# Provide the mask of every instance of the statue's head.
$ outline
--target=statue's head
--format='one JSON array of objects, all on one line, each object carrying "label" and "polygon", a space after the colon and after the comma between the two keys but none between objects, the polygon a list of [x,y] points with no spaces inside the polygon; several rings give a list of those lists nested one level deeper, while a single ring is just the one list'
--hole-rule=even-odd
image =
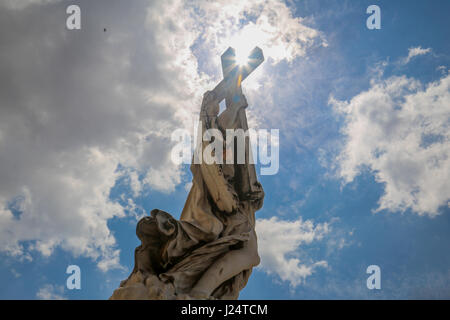
[{"label": "statue's head", "polygon": [[203,97],[202,106],[202,110],[204,110],[205,111],[207,116],[212,117],[217,117],[219,113],[220,109],[220,107],[219,103],[215,98],[215,97],[214,93],[210,91],[206,91]]}]

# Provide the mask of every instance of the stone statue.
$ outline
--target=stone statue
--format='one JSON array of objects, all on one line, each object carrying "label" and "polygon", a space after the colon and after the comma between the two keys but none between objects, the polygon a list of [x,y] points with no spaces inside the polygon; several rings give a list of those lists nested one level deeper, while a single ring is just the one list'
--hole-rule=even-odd
[{"label": "stone statue", "polygon": [[[261,185],[257,180],[254,165],[248,162],[251,152],[248,139],[245,139],[245,163],[227,162],[207,164],[204,160],[199,163],[193,161],[190,168],[193,175],[193,183],[179,220],[174,219],[169,213],[156,209],[152,210],[150,216],[142,218],[137,224],[136,233],[142,244],[135,249],[135,265],[131,274],[114,292],[110,299],[237,299],[240,291],[244,288],[253,268],[259,264],[255,226],[255,212],[263,206],[264,193]],[[250,61],[246,67],[233,66],[234,49],[229,48],[222,57],[224,79],[215,89],[204,94],[200,115],[200,124],[204,132],[208,129],[217,129],[225,135],[226,129],[248,129],[245,111],[247,101],[241,90],[241,83],[263,60],[262,51],[256,47],[249,57]],[[222,155],[236,158],[239,144],[233,142],[232,147],[222,140],[224,151]],[[201,140],[194,151],[201,154],[210,142]],[[226,102],[226,110],[219,115],[219,104],[224,98]]]}]

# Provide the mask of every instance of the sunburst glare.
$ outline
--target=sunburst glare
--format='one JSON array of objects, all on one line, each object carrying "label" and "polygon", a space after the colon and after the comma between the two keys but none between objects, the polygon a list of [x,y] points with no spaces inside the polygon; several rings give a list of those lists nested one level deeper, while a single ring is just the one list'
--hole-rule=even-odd
[{"label": "sunburst glare", "polygon": [[248,57],[252,49],[256,46],[263,47],[267,37],[262,31],[257,28],[252,24],[249,24],[242,29],[234,35],[227,41],[231,47],[235,48],[236,52],[236,63],[240,66],[244,66],[249,63]]}]

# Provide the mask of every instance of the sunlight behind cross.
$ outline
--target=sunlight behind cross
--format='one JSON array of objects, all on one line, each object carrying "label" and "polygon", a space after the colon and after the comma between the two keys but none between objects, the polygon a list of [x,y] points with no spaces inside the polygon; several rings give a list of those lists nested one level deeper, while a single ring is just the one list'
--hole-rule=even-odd
[{"label": "sunlight behind cross", "polygon": [[223,77],[222,81],[213,89],[213,91],[218,102],[219,102],[226,98],[229,94],[240,88],[241,84],[247,77],[250,74],[264,61],[264,56],[262,50],[258,47],[254,47],[252,51],[248,55],[246,54],[248,61],[242,66],[238,65],[236,55],[236,50],[230,46],[221,56],[221,60]]},{"label": "sunlight behind cross", "polygon": [[243,67],[247,65],[249,61],[249,59],[250,49],[245,48],[243,51],[242,48],[238,48],[235,59],[236,59],[236,64],[241,67]]}]

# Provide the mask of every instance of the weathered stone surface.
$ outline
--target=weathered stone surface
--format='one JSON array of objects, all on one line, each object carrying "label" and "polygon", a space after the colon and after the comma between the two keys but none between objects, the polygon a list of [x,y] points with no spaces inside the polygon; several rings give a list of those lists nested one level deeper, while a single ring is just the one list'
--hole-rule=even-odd
[{"label": "weathered stone surface", "polygon": [[[179,220],[174,219],[169,213],[156,209],[151,211],[151,215],[140,220],[137,225],[136,233],[142,244],[135,249],[135,265],[131,274],[114,292],[110,299],[237,299],[240,291],[244,288],[254,266],[259,264],[255,226],[255,212],[262,207],[264,194],[261,184],[257,181],[254,165],[248,162],[250,149],[247,141],[245,145],[245,164],[192,163],[193,183]],[[216,129],[224,133],[229,129],[248,129],[245,111],[247,102],[240,88],[240,78],[238,84],[228,87],[228,94],[226,98],[226,110],[219,115],[219,101],[215,92],[206,92],[203,99],[200,115],[200,123],[204,132],[208,129]],[[201,141],[196,148],[196,152],[203,153],[211,142]],[[239,143],[235,144],[231,151],[223,140],[223,150],[236,154]]]}]

